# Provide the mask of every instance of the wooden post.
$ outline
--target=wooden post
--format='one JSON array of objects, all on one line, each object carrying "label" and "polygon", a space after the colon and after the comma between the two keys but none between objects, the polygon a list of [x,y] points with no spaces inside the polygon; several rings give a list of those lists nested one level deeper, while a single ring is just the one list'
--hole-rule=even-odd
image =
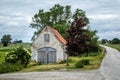
[{"label": "wooden post", "polygon": [[67,53],[67,57],[66,66],[69,66],[69,55]]}]

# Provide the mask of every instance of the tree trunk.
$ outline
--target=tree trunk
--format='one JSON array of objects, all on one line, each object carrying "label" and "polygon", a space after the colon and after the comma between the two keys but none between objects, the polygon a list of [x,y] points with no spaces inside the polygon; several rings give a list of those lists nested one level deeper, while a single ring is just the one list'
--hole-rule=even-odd
[{"label": "tree trunk", "polygon": [[7,47],[8,45],[8,43],[3,43],[3,47]]},{"label": "tree trunk", "polygon": [[69,66],[69,55],[67,53],[67,57],[66,66]]}]

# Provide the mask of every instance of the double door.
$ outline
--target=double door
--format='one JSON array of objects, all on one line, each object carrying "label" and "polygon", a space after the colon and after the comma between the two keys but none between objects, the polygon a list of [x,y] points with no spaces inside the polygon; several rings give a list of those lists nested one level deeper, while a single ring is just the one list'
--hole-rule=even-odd
[{"label": "double door", "polygon": [[38,62],[45,63],[52,63],[56,62],[56,49],[49,47],[43,47],[45,48],[40,48],[38,51]]}]

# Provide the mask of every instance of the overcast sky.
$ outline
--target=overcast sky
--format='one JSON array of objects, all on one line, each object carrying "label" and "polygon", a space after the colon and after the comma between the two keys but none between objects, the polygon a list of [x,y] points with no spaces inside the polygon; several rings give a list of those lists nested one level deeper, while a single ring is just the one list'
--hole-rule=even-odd
[{"label": "overcast sky", "polygon": [[96,30],[98,31],[97,35],[99,36],[99,39],[111,39],[115,37],[120,38],[120,0],[0,0],[0,39],[5,34],[9,34],[11,35],[13,40],[18,39],[18,40],[22,40],[25,42],[31,42],[31,37],[32,37],[35,30],[29,27],[29,24],[30,26],[32,16],[34,16],[34,14],[38,12],[39,9],[43,9],[48,10],[56,4],[59,3],[59,4],[64,6],[69,5],[71,5],[72,11],[73,11],[78,8],[83,10],[87,12],[86,13],[87,16],[90,20],[90,25],[92,30]]}]

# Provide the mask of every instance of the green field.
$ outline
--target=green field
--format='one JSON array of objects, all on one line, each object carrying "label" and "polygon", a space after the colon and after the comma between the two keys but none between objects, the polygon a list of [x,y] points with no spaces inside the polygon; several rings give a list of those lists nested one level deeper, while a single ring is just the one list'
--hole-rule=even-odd
[{"label": "green field", "polygon": [[116,49],[120,51],[120,44],[107,44],[104,46],[108,46]]},{"label": "green field", "polygon": [[29,43],[19,44],[10,44],[6,47],[3,47],[1,43],[0,44],[0,63],[4,62],[5,56],[6,53],[11,51],[13,49],[17,48],[18,46],[22,46],[28,49],[30,49],[30,44]]}]

